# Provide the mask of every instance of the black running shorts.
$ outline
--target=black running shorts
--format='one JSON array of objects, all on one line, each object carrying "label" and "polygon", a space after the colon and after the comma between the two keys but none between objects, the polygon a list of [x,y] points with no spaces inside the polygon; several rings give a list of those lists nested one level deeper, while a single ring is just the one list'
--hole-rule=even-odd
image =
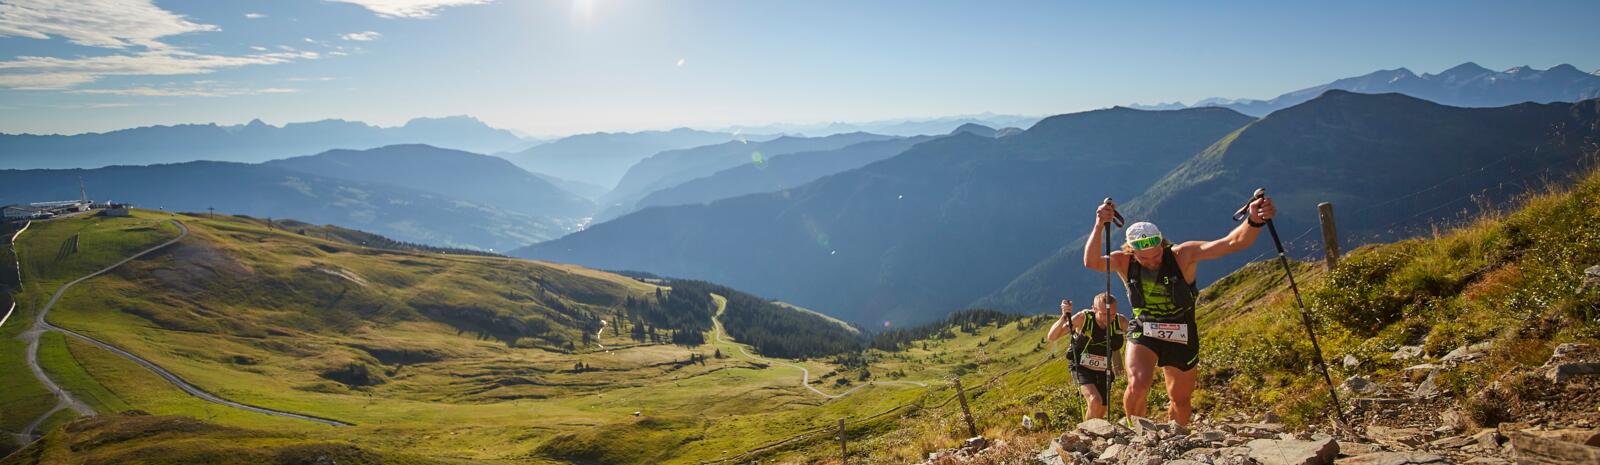
[{"label": "black running shorts", "polygon": [[1090,384],[1098,386],[1109,386],[1108,381],[1114,382],[1114,376],[1105,371],[1100,371],[1078,367],[1070,370],[1074,383],[1080,385],[1085,385]]},{"label": "black running shorts", "polygon": [[1136,338],[1131,338],[1131,343],[1148,348],[1156,354],[1158,359],[1157,365],[1163,367],[1174,367],[1184,371],[1189,371],[1198,365],[1199,359],[1199,347],[1198,340],[1192,340],[1187,344],[1161,340],[1148,335],[1141,334]]}]

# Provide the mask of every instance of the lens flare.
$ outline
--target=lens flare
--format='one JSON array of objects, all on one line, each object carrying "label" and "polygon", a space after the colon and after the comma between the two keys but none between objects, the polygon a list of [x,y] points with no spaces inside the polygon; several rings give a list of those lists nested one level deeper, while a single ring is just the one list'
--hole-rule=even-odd
[{"label": "lens flare", "polygon": [[753,151],[751,154],[751,159],[753,164],[759,169],[765,169],[767,165],[767,161],[763,154],[759,151]]}]

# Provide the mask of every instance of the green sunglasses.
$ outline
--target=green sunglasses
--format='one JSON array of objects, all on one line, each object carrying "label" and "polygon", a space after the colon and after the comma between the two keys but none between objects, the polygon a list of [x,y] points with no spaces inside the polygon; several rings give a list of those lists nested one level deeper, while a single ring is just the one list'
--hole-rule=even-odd
[{"label": "green sunglasses", "polygon": [[1132,241],[1128,243],[1136,250],[1143,250],[1159,246],[1162,242],[1162,236],[1153,236]]}]

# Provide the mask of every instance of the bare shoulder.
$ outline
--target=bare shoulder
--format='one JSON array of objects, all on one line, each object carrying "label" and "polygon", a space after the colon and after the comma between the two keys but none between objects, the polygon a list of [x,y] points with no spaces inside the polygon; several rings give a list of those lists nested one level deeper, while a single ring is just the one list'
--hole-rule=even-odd
[{"label": "bare shoulder", "polygon": [[1174,255],[1178,258],[1179,262],[1187,265],[1197,262],[1204,248],[1211,243],[1208,241],[1188,241],[1174,245],[1172,248]]},{"label": "bare shoulder", "polygon": [[1113,250],[1109,256],[1111,262],[1113,266],[1125,266],[1130,257],[1128,253],[1121,250]]}]

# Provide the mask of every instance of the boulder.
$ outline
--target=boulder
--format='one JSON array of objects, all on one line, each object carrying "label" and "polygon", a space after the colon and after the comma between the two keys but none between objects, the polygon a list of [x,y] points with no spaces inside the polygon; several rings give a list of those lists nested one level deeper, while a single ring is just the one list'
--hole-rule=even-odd
[{"label": "boulder", "polygon": [[1153,432],[1165,433],[1167,430],[1166,425],[1159,424],[1145,417],[1133,416],[1128,417],[1128,423],[1132,431],[1136,433]]},{"label": "boulder", "polygon": [[1520,464],[1587,464],[1600,463],[1600,448],[1563,440],[1546,438],[1527,432],[1516,431],[1509,435],[1515,461]]},{"label": "boulder", "polygon": [[1337,465],[1428,465],[1437,464],[1442,465],[1451,463],[1442,456],[1424,452],[1376,452],[1338,460]]},{"label": "boulder", "polygon": [[1487,341],[1476,344],[1462,346],[1450,352],[1440,359],[1440,363],[1455,364],[1480,359],[1486,357],[1493,345],[1492,341]]},{"label": "boulder", "polygon": [[1345,370],[1349,371],[1354,370],[1360,366],[1361,362],[1358,358],[1351,354],[1348,354],[1343,357],[1342,364]]},{"label": "boulder", "polygon": [[1116,462],[1122,460],[1128,449],[1127,446],[1119,444],[1114,444],[1103,451],[1098,457],[1098,461],[1109,462]]},{"label": "boulder", "polygon": [[1412,397],[1420,399],[1430,399],[1436,397],[1442,393],[1436,382],[1438,371],[1435,370],[1425,379],[1414,388],[1412,392]]},{"label": "boulder", "polygon": [[1046,465],[1067,465],[1066,463],[1059,453],[1055,448],[1046,448],[1036,456],[1037,461]]},{"label": "boulder", "polygon": [[1423,354],[1423,347],[1419,345],[1414,346],[1401,346],[1395,351],[1391,357],[1391,360],[1409,360],[1421,358]]},{"label": "boulder", "polygon": [[1246,446],[1250,449],[1249,457],[1264,465],[1320,465],[1333,463],[1338,454],[1339,447],[1337,442],[1330,437],[1308,441],[1276,439],[1259,439],[1250,441]]},{"label": "boulder", "polygon": [[1435,430],[1451,433],[1462,431],[1466,426],[1466,422],[1459,410],[1454,409],[1450,409],[1441,413],[1440,417],[1441,425],[1440,429]]},{"label": "boulder", "polygon": [[1588,344],[1574,343],[1565,343],[1556,347],[1551,357],[1541,369],[1547,379],[1556,383],[1564,383],[1576,376],[1589,376],[1600,375],[1600,353],[1595,347]]},{"label": "boulder", "polygon": [[1414,382],[1419,382],[1432,376],[1439,370],[1435,364],[1425,363],[1408,367],[1402,370],[1402,375],[1407,381]]},{"label": "boulder", "polygon": [[1600,264],[1586,269],[1584,273],[1584,279],[1578,290],[1579,295],[1585,294],[1596,291],[1600,291]]},{"label": "boulder", "polygon": [[1345,380],[1341,386],[1346,392],[1358,395],[1367,396],[1373,396],[1382,394],[1383,390],[1381,385],[1364,377],[1358,376],[1351,376]]},{"label": "boulder", "polygon": [[1401,445],[1414,447],[1422,445],[1424,441],[1419,430],[1412,428],[1395,428],[1376,425],[1366,427],[1366,436],[1371,439],[1382,444],[1395,445]]},{"label": "boulder", "polygon": [[1131,430],[1124,426],[1101,419],[1093,419],[1082,422],[1077,426],[1077,430],[1087,434],[1103,438],[1108,437],[1130,434]]},{"label": "boulder", "polygon": [[1472,437],[1475,442],[1487,450],[1494,450],[1499,448],[1501,443],[1501,436],[1497,430],[1492,428],[1484,428]]},{"label": "boulder", "polygon": [[1357,456],[1374,453],[1382,451],[1381,447],[1376,444],[1360,442],[1353,442],[1339,441],[1340,453],[1347,456]]},{"label": "boulder", "polygon": [[1566,429],[1535,431],[1528,431],[1528,432],[1544,438],[1555,439],[1590,446],[1600,447],[1600,431],[1583,429],[1567,428]]},{"label": "boulder", "polygon": [[1458,449],[1474,443],[1474,439],[1460,436],[1451,436],[1432,441],[1428,443],[1430,450],[1437,449]]}]

